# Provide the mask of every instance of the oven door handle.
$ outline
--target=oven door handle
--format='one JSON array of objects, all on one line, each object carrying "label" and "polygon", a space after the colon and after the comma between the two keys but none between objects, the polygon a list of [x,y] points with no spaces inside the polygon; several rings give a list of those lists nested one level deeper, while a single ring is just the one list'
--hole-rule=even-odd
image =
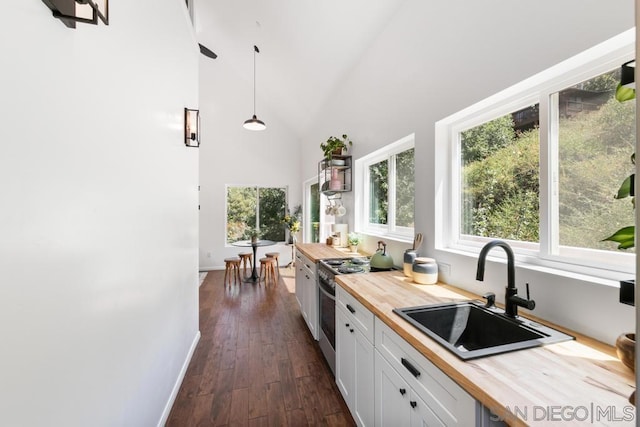
[{"label": "oven door handle", "polygon": [[322,293],[332,300],[335,301],[335,295],[330,294],[324,287],[321,280],[318,280],[318,287]]}]

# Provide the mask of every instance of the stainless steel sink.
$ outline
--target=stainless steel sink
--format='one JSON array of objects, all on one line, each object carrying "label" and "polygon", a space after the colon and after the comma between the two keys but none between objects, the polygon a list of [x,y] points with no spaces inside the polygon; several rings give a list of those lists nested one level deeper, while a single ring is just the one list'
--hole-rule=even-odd
[{"label": "stainless steel sink", "polygon": [[504,315],[501,309],[494,308],[487,308],[479,301],[431,305],[393,309],[393,311],[462,359],[466,360],[550,344],[574,339],[574,337],[535,322],[520,317],[513,319]]}]

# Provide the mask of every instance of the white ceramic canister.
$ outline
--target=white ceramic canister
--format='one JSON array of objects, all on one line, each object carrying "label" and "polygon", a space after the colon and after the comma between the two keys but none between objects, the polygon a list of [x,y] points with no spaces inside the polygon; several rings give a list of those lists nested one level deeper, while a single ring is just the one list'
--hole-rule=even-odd
[{"label": "white ceramic canister", "polygon": [[431,258],[421,257],[417,257],[414,261],[412,267],[412,273],[414,282],[421,284],[436,284],[438,280],[438,267],[435,259]]},{"label": "white ceramic canister", "polygon": [[403,265],[403,269],[404,275],[408,277],[412,277],[413,275],[412,269],[414,260],[415,260],[418,255],[417,251],[412,249],[407,249],[404,254]]}]

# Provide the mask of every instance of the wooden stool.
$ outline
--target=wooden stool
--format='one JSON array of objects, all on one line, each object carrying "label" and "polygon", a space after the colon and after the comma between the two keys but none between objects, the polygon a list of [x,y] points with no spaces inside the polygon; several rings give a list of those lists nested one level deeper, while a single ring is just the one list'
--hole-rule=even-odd
[{"label": "wooden stool", "polygon": [[227,281],[228,273],[232,273],[229,276],[229,286],[231,286],[231,279],[233,276],[233,282],[241,281],[239,270],[240,268],[240,257],[233,257],[224,259],[225,265],[225,269],[224,282],[226,285]]},{"label": "wooden stool", "polygon": [[279,262],[279,252],[270,252],[265,254],[266,257],[275,259],[276,267],[277,267],[276,270],[275,270],[279,279],[279,267],[280,269]]},{"label": "wooden stool", "polygon": [[275,272],[275,266],[276,262],[275,258],[270,257],[266,257],[259,260],[260,264],[260,272],[259,277],[261,281],[264,271],[264,279],[266,285],[270,277],[274,284],[276,283]]},{"label": "wooden stool", "polygon": [[243,268],[243,274],[246,278],[246,268],[247,260],[249,264],[249,268],[251,271],[253,267],[252,260],[252,253],[250,252],[245,252],[237,254],[240,258]]}]

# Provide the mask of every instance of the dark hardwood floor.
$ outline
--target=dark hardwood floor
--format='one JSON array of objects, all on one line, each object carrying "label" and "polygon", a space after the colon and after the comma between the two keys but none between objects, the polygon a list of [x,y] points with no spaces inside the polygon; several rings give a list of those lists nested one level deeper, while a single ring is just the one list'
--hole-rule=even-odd
[{"label": "dark hardwood floor", "polygon": [[277,286],[256,285],[245,283],[228,288],[223,285],[224,271],[209,272],[200,288],[200,325],[201,337],[166,425],[171,426],[213,426],[236,425],[259,426],[298,426],[311,425],[334,426],[351,426],[355,424],[338,390],[331,372],[302,318],[295,296],[293,269],[281,268],[281,276]]}]

